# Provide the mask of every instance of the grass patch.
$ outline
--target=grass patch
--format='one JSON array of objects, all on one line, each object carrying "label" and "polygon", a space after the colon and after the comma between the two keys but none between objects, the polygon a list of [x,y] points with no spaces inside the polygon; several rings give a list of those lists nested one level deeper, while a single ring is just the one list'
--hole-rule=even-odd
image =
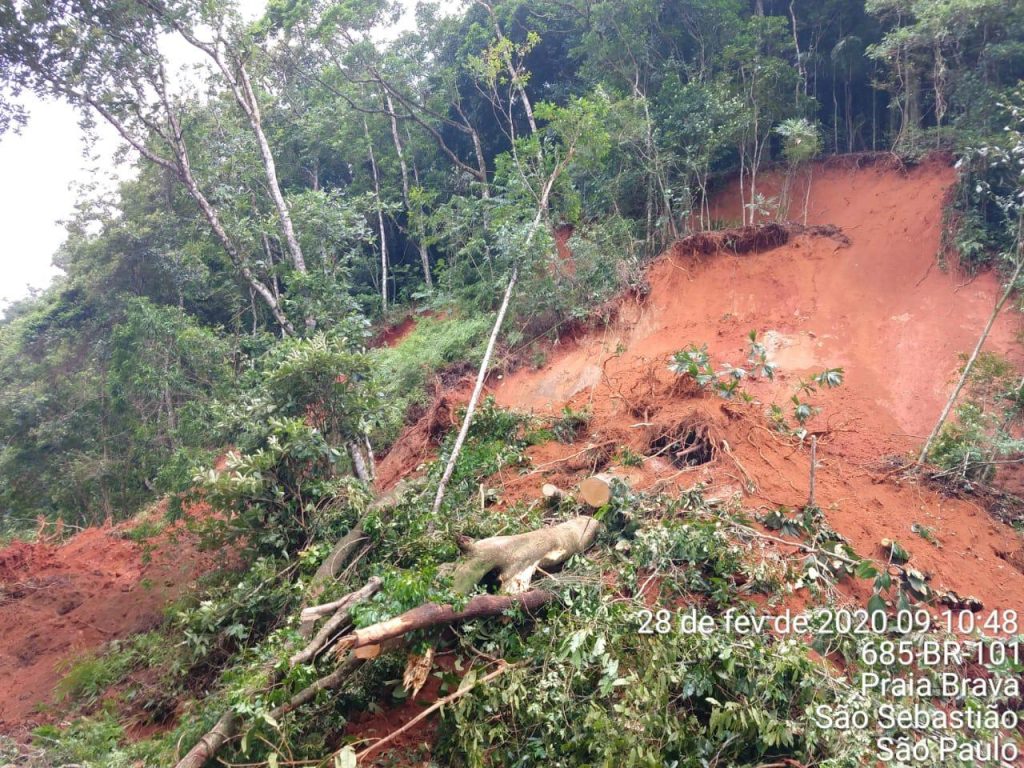
[{"label": "grass patch", "polygon": [[413,406],[426,402],[429,397],[429,384],[432,377],[455,364],[481,357],[492,319],[482,316],[450,316],[443,318],[425,317],[418,320],[414,329],[395,347],[375,349],[371,353],[380,379],[383,397],[380,419],[375,444],[381,448],[389,446],[396,438]]}]

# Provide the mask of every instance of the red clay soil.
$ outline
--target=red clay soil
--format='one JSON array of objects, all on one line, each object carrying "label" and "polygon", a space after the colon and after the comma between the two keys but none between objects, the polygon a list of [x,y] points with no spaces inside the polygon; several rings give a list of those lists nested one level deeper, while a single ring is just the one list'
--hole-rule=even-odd
[{"label": "red clay soil", "polygon": [[428,677],[422,689],[414,696],[395,704],[384,706],[374,713],[364,712],[348,723],[343,734],[358,752],[366,751],[359,764],[366,766],[386,766],[393,768],[397,766],[423,768],[431,764],[430,757],[435,740],[438,722],[436,715],[424,718],[379,748],[373,748],[374,744],[396,732],[414,719],[444,694],[441,689],[442,681],[435,672],[440,671],[455,675],[455,657],[442,653],[434,659],[434,670]]},{"label": "red clay soil", "polygon": [[[86,529],[63,544],[16,542],[0,551],[0,733],[20,738],[29,728],[47,719],[42,710],[53,703],[53,692],[65,665],[84,654],[96,651],[109,641],[152,629],[162,621],[164,608],[181,594],[202,573],[213,568],[217,555],[198,552],[193,540],[185,533],[175,536],[161,534],[150,560],[141,545],[125,537],[132,523],[124,524]],[[162,505],[157,506],[153,514],[162,514]],[[193,509],[191,514],[203,514],[203,509]]]},{"label": "red clay soil", "polygon": [[[565,405],[591,412],[587,431],[571,444],[551,442],[528,449],[533,469],[524,475],[518,467],[490,479],[503,505],[539,499],[544,482],[570,489],[594,471],[612,472],[639,489],[685,487],[704,482],[709,497],[739,497],[744,508],[754,515],[784,505],[795,509],[807,502],[809,459],[807,446],[770,430],[766,410],[774,402],[788,410],[799,380],[828,367],[844,367],[844,385],[808,398],[822,412],[807,425],[818,437],[817,501],[831,523],[860,554],[881,559],[880,539],[896,539],[912,554],[911,565],[930,577],[932,588],[981,598],[986,611],[1024,606],[1024,551],[1019,534],[970,501],[950,498],[890,471],[922,444],[951,390],[965,352],[971,351],[1001,289],[996,276],[985,275],[966,281],[937,267],[943,202],[955,177],[947,162],[933,161],[912,169],[833,164],[816,168],[807,225],[820,225],[826,236],[800,235],[771,250],[739,256],[727,253],[697,254],[672,247],[649,269],[650,296],[622,298],[613,325],[563,341],[550,349],[547,364],[539,370],[525,368],[491,381],[490,391],[502,406],[557,418]],[[682,387],[667,367],[670,355],[690,343],[707,344],[716,365],[746,363],[749,330],[756,330],[778,369],[775,381],[745,381],[744,388],[756,402],[727,401]],[[382,489],[413,471],[436,448],[435,417],[429,414],[408,430],[378,466]],[[659,446],[696,426],[706,429],[717,450],[710,463],[679,468]],[[1007,311],[993,330],[986,349],[1004,354],[1021,368],[1020,314]],[[371,738],[396,730],[419,711],[404,705],[348,727],[349,737]],[[720,219],[741,206],[737,188],[723,191],[712,215]],[[870,594],[870,583],[862,580],[846,587],[845,597],[863,605]],[[647,457],[638,468],[617,461],[622,446]],[[567,231],[556,232],[560,262],[571,264]],[[432,737],[423,722],[406,737],[411,748]],[[468,396],[468,386],[447,391],[444,412]],[[939,547],[913,533],[914,524],[932,529]],[[772,196],[780,180],[767,175],[758,188]],[[775,545],[754,541],[751,556]],[[788,606],[797,610],[805,597],[793,594]]]},{"label": "red clay soil", "polygon": [[[878,556],[881,538],[897,538],[913,554],[912,565],[932,576],[932,587],[980,597],[986,610],[1024,606],[1024,575],[1014,565],[1021,537],[969,501],[947,498],[919,484],[887,475],[887,457],[906,455],[922,444],[950,392],[964,353],[970,351],[994,304],[1000,286],[995,275],[981,275],[970,282],[936,267],[943,203],[955,173],[946,163],[935,161],[905,172],[877,167],[816,169],[808,224],[837,225],[851,242],[845,247],[834,238],[801,235],[773,250],[748,255],[695,255],[670,248],[650,269],[651,294],[644,300],[624,299],[616,322],[603,330],[553,348],[546,367],[506,375],[492,390],[501,406],[554,415],[566,404],[591,410],[590,432],[574,445],[551,444],[532,449],[535,473],[499,478],[506,502],[538,498],[542,482],[571,485],[595,469],[613,470],[643,489],[657,483],[687,487],[700,479],[715,496],[739,492],[752,479],[757,490],[742,494],[742,504],[753,513],[779,505],[797,507],[807,502],[808,449],[767,429],[766,408],[776,402],[786,409],[800,379],[828,367],[844,367],[844,385],[808,398],[823,410],[809,425],[819,436],[818,502],[832,524],[861,554]],[[680,392],[666,365],[671,354],[690,343],[707,344],[715,364],[744,365],[750,330],[756,330],[779,370],[775,382],[745,382],[758,404],[729,403],[698,392]],[[649,443],[697,413],[729,448],[709,464],[680,471],[661,455],[633,469],[616,465],[609,451],[621,444],[650,456]],[[1008,310],[998,322],[985,349],[1005,354],[1019,366],[1024,354],[1017,340],[1021,315]],[[937,548],[912,532],[914,523],[932,529],[942,545]],[[719,202],[740,209],[736,192],[728,189]],[[764,178],[758,187],[771,195],[773,179]]]},{"label": "red clay soil", "polygon": [[397,323],[387,327],[377,336],[373,340],[370,344],[371,347],[393,347],[398,345],[416,326],[416,318],[410,314]]}]

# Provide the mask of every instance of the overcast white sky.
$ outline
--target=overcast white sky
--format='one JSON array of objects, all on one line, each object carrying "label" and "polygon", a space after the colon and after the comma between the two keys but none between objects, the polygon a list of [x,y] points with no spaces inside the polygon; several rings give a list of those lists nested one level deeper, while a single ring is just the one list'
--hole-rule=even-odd
[{"label": "overcast white sky", "polygon": [[[28,295],[31,289],[45,287],[59,271],[52,263],[52,257],[66,236],[61,220],[68,218],[74,208],[77,187],[95,181],[109,186],[113,178],[129,175],[133,157],[120,169],[115,167],[112,156],[118,145],[113,130],[100,124],[101,138],[91,158],[84,157],[85,145],[76,112],[64,103],[26,99],[30,114],[29,122],[20,134],[10,133],[0,136],[0,228],[4,235],[0,255],[0,311],[11,302]],[[188,46],[182,42],[166,51],[175,66],[188,62]],[[265,5],[265,0],[239,0],[238,5],[247,16],[255,17]],[[416,0],[402,0],[407,10],[399,28],[411,26]],[[446,10],[461,3],[448,0]]]}]

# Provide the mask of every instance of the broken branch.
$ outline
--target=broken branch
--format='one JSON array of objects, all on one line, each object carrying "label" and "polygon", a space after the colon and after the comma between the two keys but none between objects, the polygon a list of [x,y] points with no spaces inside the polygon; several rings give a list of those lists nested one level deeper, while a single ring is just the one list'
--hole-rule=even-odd
[{"label": "broken branch", "polygon": [[497,595],[483,594],[470,599],[462,610],[457,611],[450,605],[426,603],[393,618],[358,630],[340,639],[334,652],[339,654],[365,646],[378,644],[404,635],[413,631],[441,625],[446,625],[479,618],[498,615],[511,608],[517,607],[529,612],[537,609],[554,599],[554,594],[543,590],[533,590],[513,595]]},{"label": "broken branch", "polygon": [[[372,577],[363,587],[347,595],[340,600],[330,604],[335,606],[335,615],[323,625],[319,631],[304,649],[292,656],[289,662],[292,667],[309,662],[326,646],[335,634],[350,622],[351,608],[371,597],[379,591],[382,583],[380,578]],[[305,621],[305,610],[302,615]],[[315,615],[312,620],[317,620]]]},{"label": "broken branch", "polygon": [[401,727],[376,742],[356,755],[357,762],[379,749],[413,727],[434,712],[468,693],[478,686],[491,681],[513,666],[502,660],[498,668],[472,683],[464,686],[460,685],[455,692],[437,700],[422,712]]}]

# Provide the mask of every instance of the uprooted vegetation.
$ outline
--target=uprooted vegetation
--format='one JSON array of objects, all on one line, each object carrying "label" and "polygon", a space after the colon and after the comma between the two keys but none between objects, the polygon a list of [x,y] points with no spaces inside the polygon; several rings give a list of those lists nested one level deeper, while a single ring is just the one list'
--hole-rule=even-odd
[{"label": "uprooted vegetation", "polygon": [[[726,345],[678,320],[656,353],[627,350],[611,324],[581,341],[577,349],[600,364],[591,388],[558,398],[547,412],[528,414],[483,400],[454,468],[439,515],[428,509],[454,445],[473,358],[482,348],[488,325],[477,319],[453,315],[417,318],[392,347],[364,352],[330,333],[282,343],[252,372],[245,396],[213,403],[214,430],[234,436],[234,449],[213,470],[198,475],[188,503],[212,504],[217,514],[187,520],[191,534],[234,555],[233,569],[212,573],[171,609],[165,625],[72,662],[60,690],[70,717],[35,729],[25,765],[203,765],[215,758],[230,764],[384,765],[429,758],[451,765],[665,763],[864,765],[877,754],[876,738],[894,735],[884,726],[844,729],[824,725],[817,709],[912,704],[936,712],[931,697],[861,689],[864,673],[895,676],[901,666],[866,658],[873,636],[835,628],[826,615],[840,608],[917,622],[892,636],[915,643],[944,636],[920,620],[919,608],[981,611],[982,602],[936,569],[935,553],[949,551],[952,536],[925,514],[914,532],[857,540],[835,521],[854,495],[890,479],[878,476],[851,491],[820,475],[842,452],[849,370],[824,357],[793,370],[778,362],[797,336],[740,326]],[[997,358],[983,357],[969,398],[1002,440],[1015,429],[1012,368]],[[800,613],[812,616],[806,633],[723,631],[725,616]],[[677,273],[720,260],[672,249],[659,266]],[[1017,700],[1007,692],[968,696],[963,706],[1009,710]],[[788,245],[823,250],[826,265],[839,245],[811,235]],[[681,630],[687,612],[716,621],[713,633]],[[656,313],[665,286],[657,281],[646,298],[626,293],[622,306],[648,301]],[[377,450],[377,484],[352,477],[371,466],[365,439]],[[972,468],[980,450],[961,448],[951,466]],[[962,734],[988,739],[1000,726],[981,722]],[[961,417],[936,446],[960,445]],[[931,724],[913,734],[934,740],[948,731]],[[1000,558],[1010,569],[1020,552],[1008,542]],[[521,366],[512,387],[543,371]],[[791,256],[785,247],[760,254],[765,262]],[[586,344],[608,333],[601,357]],[[967,673],[955,664],[929,673]],[[565,362],[551,343],[555,372]],[[735,260],[758,266],[754,251]],[[1007,672],[992,662],[981,674]]]},{"label": "uprooted vegetation", "polygon": [[[109,123],[139,161],[112,196],[86,191],[59,257],[66,275],[0,320],[0,536],[33,533],[0,556],[0,731],[0,765],[114,767],[454,765],[849,767],[876,763],[883,739],[933,751],[942,740],[1011,743],[1021,707],[1019,637],[1000,644],[978,636],[986,616],[1000,635],[1019,635],[1015,611],[1024,601],[1024,543],[977,502],[1020,524],[1021,341],[1002,309],[1024,273],[1019,158],[1024,155],[1023,4],[987,0],[814,2],[475,0],[447,18],[428,3],[400,35],[389,2],[269,2],[261,19],[244,18],[244,2],[4,2],[0,27],[0,131],[20,123],[19,95],[63,98],[83,120]],[[892,649],[947,640],[954,630],[969,655],[910,665]],[[946,675],[981,683],[943,696],[870,683],[909,675],[937,685]],[[181,81],[166,54],[171,39],[203,61]],[[931,268],[941,245],[974,282]],[[967,766],[996,760],[959,751],[933,763]],[[956,355],[974,346],[951,397]],[[160,512],[118,525],[157,498]],[[883,707],[920,714],[886,723]],[[962,727],[943,719],[954,713],[978,715]],[[938,232],[944,198],[949,232]]]},{"label": "uprooted vegetation", "polygon": [[[848,591],[852,582],[869,579],[870,610],[880,612],[932,598],[922,576],[899,556],[877,564],[855,552],[815,507],[773,510],[759,520],[771,534],[761,533],[734,496],[710,498],[700,484],[685,490],[636,492],[613,471],[607,501],[595,510],[572,485],[544,504],[539,498],[503,504],[490,492],[497,478],[534,471],[529,450],[560,442],[553,430],[568,417],[539,419],[502,410],[487,401],[476,415],[438,518],[429,513],[429,496],[453,443],[451,432],[423,473],[374,498],[360,484],[342,479],[331,485],[331,503],[307,503],[320,491],[281,484],[281,477],[301,477],[321,459],[306,443],[269,429],[276,452],[257,449],[258,465],[244,455],[203,483],[228,515],[201,524],[214,541],[245,525],[247,569],[210,577],[196,598],[181,603],[161,630],[117,645],[72,667],[62,690],[80,715],[67,727],[40,727],[33,738],[40,752],[25,764],[202,765],[215,755],[228,763],[364,765],[417,751],[402,733],[435,743],[433,758],[453,764],[660,764],[701,759],[753,766],[788,759],[833,766],[859,766],[875,754],[874,732],[826,728],[813,714],[817,706],[843,706],[859,695],[841,668],[887,673],[882,661],[863,666],[869,635],[836,631],[824,612],[811,621],[809,636],[737,631],[687,632],[678,623],[687,610],[715,619],[782,609],[791,589],[806,589],[814,606],[858,605]],[[737,432],[699,408],[688,417],[647,426],[637,438],[644,462],[670,453],[684,470],[715,459]],[[382,738],[359,737],[365,712],[396,711],[423,689],[438,703],[396,722]],[[307,511],[261,523],[285,498]],[[569,412],[573,440],[586,440],[593,425]],[[135,742],[126,738],[127,725],[158,734]],[[907,636],[917,639],[936,630],[915,624]],[[885,705],[889,695],[869,690],[868,701]],[[691,409],[711,393],[682,397]],[[754,407],[739,422],[763,419]],[[575,476],[586,478],[592,467],[580,465]],[[833,660],[824,665],[811,649]]]}]

